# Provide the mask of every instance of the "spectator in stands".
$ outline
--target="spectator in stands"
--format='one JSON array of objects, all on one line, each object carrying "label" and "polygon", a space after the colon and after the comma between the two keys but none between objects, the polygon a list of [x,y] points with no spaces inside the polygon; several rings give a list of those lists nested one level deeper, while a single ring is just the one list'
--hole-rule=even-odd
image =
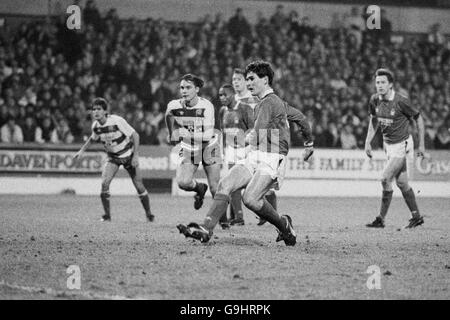
[{"label": "spectator in stands", "polygon": [[67,122],[63,119],[58,122],[58,123],[56,127],[56,143],[66,144],[70,144],[73,143],[74,139]]},{"label": "spectator in stands", "polygon": [[139,131],[140,139],[140,143],[143,145],[158,145],[158,138],[157,133],[158,135],[158,130],[152,125],[150,123],[142,122],[141,130]]},{"label": "spectator in stands", "polygon": [[22,130],[18,124],[17,126],[16,120],[14,117],[10,117],[6,123],[0,128],[0,132],[1,142],[5,143],[9,143],[20,144],[24,142]]},{"label": "spectator in stands", "polygon": [[84,9],[83,10],[83,15],[84,23],[93,25],[96,31],[100,31],[102,27],[102,21],[99,10],[98,9],[95,1],[93,0],[88,0]]},{"label": "spectator in stands", "polygon": [[450,150],[450,133],[448,129],[444,126],[443,125],[439,127],[434,141],[434,145],[436,149],[441,149]]},{"label": "spectator in stands", "polygon": [[232,16],[228,22],[228,30],[230,35],[235,39],[239,39],[240,37],[244,37],[246,38],[250,36],[250,25],[247,20],[243,14],[243,9],[241,8],[237,8],[234,16]]},{"label": "spectator in stands", "polygon": [[315,126],[315,134],[314,145],[319,148],[329,148],[333,147],[334,139],[333,135],[329,131],[326,127],[324,130],[320,124],[319,124]]},{"label": "spectator in stands", "polygon": [[33,114],[28,114],[26,117],[24,122],[22,126],[21,126],[23,134],[23,139],[25,143],[31,143],[36,142],[36,131],[37,127],[34,119],[32,115]]},{"label": "spectator in stands", "polygon": [[445,43],[445,37],[441,30],[441,25],[438,23],[434,23],[436,24],[431,25],[429,33],[427,38],[428,42],[433,44],[442,45]]},{"label": "spectator in stands", "polygon": [[158,130],[160,129],[164,121],[164,115],[161,111],[160,104],[157,102],[153,102],[152,107],[151,113],[149,113],[146,117],[146,121],[152,125],[152,126]]},{"label": "spectator in stands", "polygon": [[2,101],[4,100],[0,98],[1,99],[0,104],[0,127],[1,127],[9,121],[7,120],[11,117],[10,112],[8,105],[7,105]]},{"label": "spectator in stands", "polygon": [[274,26],[276,30],[280,30],[286,23],[288,20],[288,19],[284,11],[284,6],[281,4],[280,4],[276,6],[275,13],[271,16],[270,21],[270,23]]},{"label": "spectator in stands", "polygon": [[346,124],[343,129],[340,135],[340,138],[342,149],[356,149],[357,147],[357,143],[355,135],[353,133],[353,128],[350,124]]},{"label": "spectator in stands", "polygon": [[[356,9],[355,19],[345,19],[347,27],[326,29],[311,27],[307,16],[298,24],[298,14],[291,12],[290,19],[277,30],[262,13],[258,13],[256,25],[249,25],[241,10],[238,21],[246,27],[232,26],[228,23],[221,27],[221,18],[206,17],[197,23],[172,22],[161,20],[119,20],[115,11],[105,17],[93,12],[98,10],[93,2],[87,6],[99,22],[101,33],[90,23],[84,24],[81,30],[71,31],[66,28],[64,19],[46,24],[38,21],[24,23],[17,29],[4,29],[0,47],[0,128],[11,115],[25,119],[27,114],[32,114],[35,123],[42,123],[44,118],[53,116],[56,122],[66,119],[75,142],[82,142],[84,135],[90,135],[91,120],[86,120],[86,107],[94,94],[103,95],[111,101],[111,110],[123,116],[127,113],[132,121],[149,118],[160,126],[159,132],[163,132],[164,126],[150,108],[157,102],[163,112],[168,101],[178,94],[178,80],[181,74],[196,70],[208,79],[203,89],[204,96],[217,97],[217,85],[228,81],[234,67],[246,65],[251,59],[262,58],[272,61],[277,74],[276,91],[286,100],[301,107],[313,124],[316,136],[322,131],[329,134],[325,144],[330,147],[338,147],[343,124],[350,118],[358,146],[360,127],[366,128],[365,97],[374,91],[370,76],[379,65],[389,65],[397,75],[402,90],[410,94],[413,103],[422,107],[422,112],[436,129],[444,123],[448,129],[450,122],[443,122],[446,117],[450,120],[450,82],[447,76],[450,65],[450,52],[440,40],[441,30],[430,32],[430,38],[424,42],[418,36],[407,36],[401,45],[387,42],[380,46],[377,37],[367,37],[359,51],[353,28],[362,25]],[[379,148],[381,139],[379,134],[373,141]],[[122,84],[127,84],[126,93],[120,90]],[[228,27],[235,28],[233,36],[229,34]],[[434,138],[430,135],[429,142],[434,143]],[[298,82],[303,86],[299,91]]]},{"label": "spectator in stands", "polygon": [[357,48],[361,47],[362,39],[362,34],[366,27],[366,22],[363,18],[359,11],[359,7],[352,7],[350,15],[346,17],[345,22],[345,27],[349,30],[349,34],[353,35],[355,37]]},{"label": "spectator in stands", "polygon": [[51,118],[49,117],[45,117],[42,122],[42,124],[37,127],[36,132],[35,141],[39,143],[57,143],[58,141],[58,136]]}]

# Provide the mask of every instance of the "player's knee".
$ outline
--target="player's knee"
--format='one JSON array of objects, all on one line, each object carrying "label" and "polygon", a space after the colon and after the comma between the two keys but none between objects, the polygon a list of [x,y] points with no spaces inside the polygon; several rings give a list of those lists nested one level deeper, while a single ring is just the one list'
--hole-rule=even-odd
[{"label": "player's knee", "polygon": [[404,180],[396,180],[396,184],[398,188],[402,191],[406,191],[410,189],[408,182]]},{"label": "player's knee", "polygon": [[210,191],[211,194],[213,198],[214,198],[214,197],[217,192],[217,186],[213,185],[209,185]]},{"label": "player's knee", "polygon": [[245,206],[249,209],[253,211],[256,211],[260,209],[260,201],[256,200],[254,196],[247,192],[244,192],[243,197],[242,195],[242,200]]},{"label": "player's knee", "polygon": [[381,180],[381,184],[384,190],[388,190],[392,189],[392,180],[387,177],[383,177]]},{"label": "player's knee", "polygon": [[215,191],[215,193],[227,194],[230,195],[232,190],[231,189],[231,185],[225,180],[220,180]]},{"label": "player's knee", "polygon": [[193,182],[192,178],[188,177],[179,177],[178,181],[178,185],[181,189],[185,190],[189,190],[192,189]]},{"label": "player's knee", "polygon": [[111,181],[103,181],[101,185],[101,189],[102,193],[106,193],[109,192],[110,182]]}]

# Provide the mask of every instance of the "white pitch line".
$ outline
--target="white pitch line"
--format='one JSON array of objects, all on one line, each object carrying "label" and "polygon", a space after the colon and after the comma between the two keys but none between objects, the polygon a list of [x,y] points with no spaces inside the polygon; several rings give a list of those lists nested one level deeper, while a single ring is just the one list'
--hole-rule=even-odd
[{"label": "white pitch line", "polygon": [[131,298],[123,296],[117,295],[100,294],[86,291],[71,290],[71,291],[60,290],[56,290],[51,288],[37,287],[25,286],[14,284],[8,283],[2,280],[0,282],[0,286],[23,291],[30,293],[48,294],[49,295],[62,298],[79,297],[91,299],[112,300],[136,300],[141,298]]}]

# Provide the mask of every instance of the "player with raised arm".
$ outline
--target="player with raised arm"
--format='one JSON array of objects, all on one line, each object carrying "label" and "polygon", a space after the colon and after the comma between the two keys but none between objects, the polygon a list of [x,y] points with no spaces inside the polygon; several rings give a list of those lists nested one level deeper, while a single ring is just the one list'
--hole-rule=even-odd
[{"label": "player with raised arm", "polygon": [[123,166],[128,172],[137,191],[146,215],[148,221],[153,221],[155,216],[151,213],[148,193],[143,183],[139,168],[139,157],[138,153],[139,145],[139,134],[121,117],[116,115],[108,114],[108,102],[103,98],[96,98],[92,103],[92,114],[94,121],[92,125],[92,134],[78,152],[74,155],[75,160],[79,159],[92,142],[98,141],[102,142],[107,153],[107,161],[103,169],[102,175],[101,192],[100,196],[104,210],[102,221],[111,221],[110,202],[110,184],[117,172],[120,166]]},{"label": "player with raised arm", "polygon": [[[178,230],[186,236],[205,242],[209,241],[215,227],[227,208],[232,192],[239,189],[244,188],[243,201],[248,208],[277,228],[278,234],[276,241],[284,241],[286,245],[291,246],[296,245],[296,235],[293,228],[291,218],[287,215],[280,216],[265,198],[265,194],[274,186],[277,190],[281,185],[285,171],[286,157],[289,147],[290,134],[287,117],[286,104],[272,90],[273,71],[269,63],[262,61],[256,61],[249,64],[245,71],[248,88],[253,95],[258,96],[260,100],[255,108],[256,116],[254,128],[246,138],[250,145],[246,149],[246,158],[239,162],[221,179],[212,205],[202,225],[191,223],[186,226],[181,224],[177,226]],[[312,147],[305,149],[304,159],[307,160],[313,151]]]},{"label": "player with raised arm", "polygon": [[391,201],[393,193],[392,183],[394,178],[398,187],[401,191],[404,199],[411,213],[412,217],[405,228],[413,228],[425,223],[418,209],[414,193],[408,182],[408,158],[412,159],[414,156],[414,145],[412,137],[409,132],[409,126],[410,120],[414,119],[417,123],[419,137],[418,156],[423,157],[425,152],[424,141],[424,122],[419,109],[412,105],[409,99],[394,91],[393,85],[394,81],[394,75],[389,69],[378,69],[375,74],[375,84],[377,92],[370,98],[369,105],[369,112],[370,116],[367,136],[365,146],[365,151],[370,159],[372,156],[371,142],[379,126],[383,135],[384,147],[387,157],[387,163],[381,180],[383,191],[380,212],[374,221],[365,226],[375,228],[384,228],[385,224],[385,220]]},{"label": "player with raised arm", "polygon": [[[199,96],[198,94],[204,83],[202,79],[192,74],[186,74],[181,78],[180,85],[180,89],[181,99],[174,100],[170,101],[167,107],[165,118],[167,127],[169,132],[169,139],[172,144],[180,144],[179,163],[176,173],[176,180],[180,188],[186,191],[196,191],[194,207],[197,211],[202,206],[205,194],[209,186],[213,198],[220,178],[221,162],[220,138],[214,128],[215,119],[214,116],[214,107],[211,102],[206,99]],[[201,162],[204,168],[208,181],[208,185],[198,182],[194,179],[194,175],[198,168]]]}]

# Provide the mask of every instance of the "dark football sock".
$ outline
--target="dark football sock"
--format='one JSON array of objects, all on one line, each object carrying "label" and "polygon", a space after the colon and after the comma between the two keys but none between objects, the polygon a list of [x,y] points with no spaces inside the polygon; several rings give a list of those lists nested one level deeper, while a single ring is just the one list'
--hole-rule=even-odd
[{"label": "dark football sock", "polygon": [[263,199],[263,205],[261,209],[255,212],[259,217],[267,221],[273,225],[277,228],[282,232],[286,232],[287,231],[286,226],[283,219],[281,217],[268,201],[264,198]]},{"label": "dark football sock", "polygon": [[387,191],[383,190],[382,194],[382,198],[380,212],[380,217],[384,220],[386,216],[392,199],[393,191],[394,190]]},{"label": "dark football sock", "polygon": [[219,220],[226,212],[230,198],[228,195],[224,194],[217,193],[214,198],[213,203],[208,212],[203,224],[204,227],[210,231],[212,231],[217,224]]},{"label": "dark football sock", "polygon": [[149,199],[148,193],[146,190],[144,193],[140,194],[139,195],[140,200],[144,209],[146,214],[148,215],[151,214]]},{"label": "dark football sock", "polygon": [[411,212],[413,218],[417,218],[421,216],[420,215],[416,201],[414,192],[412,188],[409,189],[409,190],[402,192],[403,197],[408,207]]},{"label": "dark football sock", "polygon": [[110,193],[108,192],[102,192],[100,195],[102,203],[104,210],[106,216],[110,216]]},{"label": "dark football sock", "polygon": [[234,219],[243,219],[242,199],[241,190],[240,188],[239,190],[237,190],[231,194],[231,209],[233,214],[232,217]]},{"label": "dark football sock", "polygon": [[269,192],[265,197],[267,200],[276,211],[277,209],[277,198],[275,192]]}]

